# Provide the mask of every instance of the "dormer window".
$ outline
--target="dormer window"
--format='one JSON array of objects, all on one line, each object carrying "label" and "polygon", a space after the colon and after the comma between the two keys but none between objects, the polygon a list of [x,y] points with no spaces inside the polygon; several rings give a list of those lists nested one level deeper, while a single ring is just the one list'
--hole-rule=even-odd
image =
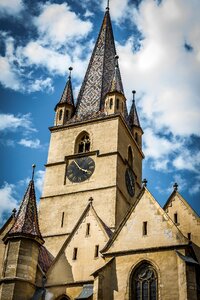
[{"label": "dormer window", "polygon": [[90,138],[88,133],[84,132],[83,134],[79,135],[78,139],[77,137],[76,146],[76,151],[74,152],[80,153],[89,152],[90,150]]}]

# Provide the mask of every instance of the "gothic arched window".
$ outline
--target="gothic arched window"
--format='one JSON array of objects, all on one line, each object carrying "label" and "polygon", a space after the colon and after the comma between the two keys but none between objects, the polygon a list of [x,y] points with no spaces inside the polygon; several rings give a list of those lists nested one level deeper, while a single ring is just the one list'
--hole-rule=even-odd
[{"label": "gothic arched window", "polygon": [[128,163],[131,168],[133,168],[133,158],[131,146],[129,146],[128,149]]},{"label": "gothic arched window", "polygon": [[156,300],[158,299],[157,294],[157,274],[155,270],[152,265],[146,262],[145,262],[139,266],[133,273],[131,276],[130,289],[130,300]]},{"label": "gothic arched window", "polygon": [[85,132],[83,133],[77,138],[76,145],[76,152],[79,153],[89,152],[90,150],[90,138],[88,133]]}]

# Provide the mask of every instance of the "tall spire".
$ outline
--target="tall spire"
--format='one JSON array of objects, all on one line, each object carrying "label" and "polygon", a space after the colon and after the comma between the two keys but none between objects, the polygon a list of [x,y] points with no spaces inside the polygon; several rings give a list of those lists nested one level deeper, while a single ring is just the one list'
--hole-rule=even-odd
[{"label": "tall spire", "polygon": [[[78,96],[77,107],[76,112],[76,116],[85,116],[92,113],[98,112],[104,108],[104,104],[105,96],[109,91],[113,77],[115,69],[115,60],[116,52],[111,21],[109,11],[109,6],[107,6],[102,25],[92,54],[80,92]],[[118,73],[120,74],[119,68]]]},{"label": "tall spire", "polygon": [[134,126],[141,127],[140,125],[139,118],[138,116],[136,107],[135,102],[135,97],[136,91],[132,91],[133,95],[133,100],[130,112],[128,118],[130,128],[132,129]]},{"label": "tall spire", "polygon": [[72,87],[71,78],[71,71],[74,69],[71,67],[69,67],[69,74],[68,79],[63,92],[59,102],[58,103],[55,108],[56,111],[57,106],[60,104],[68,104],[74,107],[74,100]]},{"label": "tall spire", "polygon": [[41,243],[43,243],[44,242],[41,235],[38,222],[38,218],[36,200],[34,184],[34,173],[35,165],[33,165],[32,179],[30,180],[29,184],[22,201],[14,223],[12,227],[6,236],[5,240],[9,239],[7,238],[23,236],[28,237],[34,239]]}]

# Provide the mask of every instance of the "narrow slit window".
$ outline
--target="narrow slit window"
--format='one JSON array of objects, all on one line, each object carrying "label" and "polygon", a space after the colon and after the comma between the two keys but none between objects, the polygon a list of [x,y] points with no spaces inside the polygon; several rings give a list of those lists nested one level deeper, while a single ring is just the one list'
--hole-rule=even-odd
[{"label": "narrow slit window", "polygon": [[110,102],[110,109],[112,109],[113,105],[113,99],[111,97]]},{"label": "narrow slit window", "polygon": [[118,111],[119,107],[119,99],[117,99],[116,102],[116,108]]},{"label": "narrow slit window", "polygon": [[147,221],[143,222],[143,236],[146,236],[147,234],[147,222],[145,222]]},{"label": "narrow slit window", "polygon": [[62,212],[61,223],[61,228],[62,228],[64,224],[64,220],[65,214],[66,213]]},{"label": "narrow slit window", "polygon": [[95,251],[94,256],[95,258],[99,257],[99,245],[96,245],[95,247]]},{"label": "narrow slit window", "polygon": [[77,260],[77,258],[78,248],[74,248],[73,253],[73,260]]},{"label": "narrow slit window", "polygon": [[177,224],[178,222],[178,214],[176,213],[174,213],[174,223]]},{"label": "narrow slit window", "polygon": [[63,111],[61,109],[59,112],[59,122],[62,118]]},{"label": "narrow slit window", "polygon": [[191,233],[188,233],[187,236],[188,236],[188,240],[191,240]]},{"label": "narrow slit window", "polygon": [[66,110],[66,120],[70,119],[69,118],[69,110]]},{"label": "narrow slit window", "polygon": [[87,223],[86,226],[86,236],[90,235],[90,223]]},{"label": "narrow slit window", "polygon": [[138,144],[138,133],[136,131],[135,135],[135,139]]}]

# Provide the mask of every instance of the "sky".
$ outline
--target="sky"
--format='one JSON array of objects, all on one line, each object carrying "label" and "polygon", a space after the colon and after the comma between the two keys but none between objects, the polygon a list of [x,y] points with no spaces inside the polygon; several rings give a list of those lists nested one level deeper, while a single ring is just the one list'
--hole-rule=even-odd
[{"label": "sky", "polygon": [[[120,67],[128,109],[132,101],[132,90],[136,90],[136,103],[143,132],[143,150],[145,157],[143,164],[143,177],[148,179],[148,188],[162,207],[173,190],[173,183],[178,182],[179,192],[200,215],[200,73],[200,0],[164,0],[160,1],[150,0],[110,0],[110,10]],[[38,202],[41,195],[50,135],[48,127],[53,125],[54,117],[54,107],[60,98],[68,76],[68,67],[73,66],[72,81],[74,93],[76,99],[96,39],[100,28],[107,1],[101,0],[53,0],[49,1],[13,0],[0,0],[0,161],[0,226],[11,213],[13,208],[17,208],[23,196],[32,172],[32,163],[36,164],[35,183]]]}]

